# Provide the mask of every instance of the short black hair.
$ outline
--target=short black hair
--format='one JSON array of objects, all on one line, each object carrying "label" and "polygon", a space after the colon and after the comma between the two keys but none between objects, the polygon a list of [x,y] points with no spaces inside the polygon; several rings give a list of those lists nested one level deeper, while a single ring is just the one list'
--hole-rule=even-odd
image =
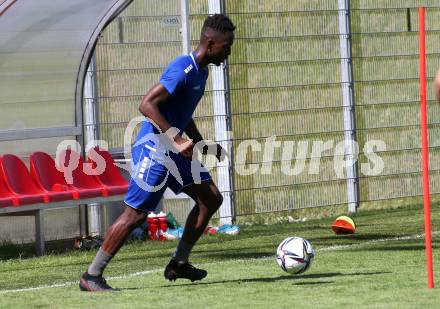
[{"label": "short black hair", "polygon": [[202,29],[202,33],[208,28],[210,28],[219,32],[225,33],[228,32],[232,32],[234,31],[236,27],[235,26],[232,22],[226,15],[222,14],[215,14],[206,18],[203,25]]}]

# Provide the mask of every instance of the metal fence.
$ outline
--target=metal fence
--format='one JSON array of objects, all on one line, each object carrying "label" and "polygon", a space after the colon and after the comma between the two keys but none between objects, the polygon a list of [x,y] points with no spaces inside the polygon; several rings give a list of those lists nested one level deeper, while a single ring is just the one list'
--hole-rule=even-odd
[{"label": "metal fence", "polygon": [[[218,166],[212,158],[204,158],[225,197],[225,204],[216,217],[227,218],[231,216],[248,219],[253,215],[313,208],[326,210],[333,206],[352,209],[373,203],[387,206],[418,202],[422,193],[419,126],[418,29],[417,6],[427,6],[427,67],[429,84],[440,64],[440,7],[437,0],[322,0],[318,1],[232,0],[137,0],[101,33],[85,86],[83,132],[74,119],[81,119],[81,107],[72,105],[74,88],[59,85],[67,80],[74,81],[76,75],[72,54],[72,40],[58,40],[53,31],[47,38],[59,54],[36,36],[8,34],[18,44],[4,44],[2,94],[0,120],[0,153],[11,152],[26,158],[30,152],[38,150],[54,153],[56,146],[64,139],[84,135],[86,140],[99,138],[107,141],[112,152],[118,155],[122,152],[124,131],[129,121],[139,115],[138,106],[147,90],[158,81],[163,70],[172,59],[183,53],[188,38],[192,47],[196,46],[203,21],[209,13],[225,11],[237,26],[236,39],[227,69],[221,70],[211,67],[206,93],[195,114],[197,124],[205,138],[219,141],[233,153],[233,160]],[[440,193],[440,134],[439,107],[428,92],[431,189],[433,196]],[[50,224],[49,239],[70,237],[79,233],[80,220],[76,208],[51,212],[47,222],[57,221],[60,225]],[[0,219],[3,240],[18,242],[32,241],[31,218]],[[162,205],[183,220],[193,204],[188,198],[168,194]],[[374,166],[367,144],[375,140],[383,141],[384,148],[373,149],[383,162],[383,171],[373,176],[364,171]],[[355,137],[359,145],[358,164],[348,169],[339,170],[342,160],[355,160],[354,148],[348,142]],[[182,13],[182,3],[189,4],[188,21]],[[37,51],[41,61],[26,56]],[[83,7],[83,16],[95,13]],[[70,48],[55,48],[62,41]],[[81,50],[75,50],[75,56],[83,55]],[[20,85],[30,87],[25,92]],[[28,140],[22,143],[23,133]],[[189,32],[190,38],[181,37]],[[25,48],[27,53],[16,52]]]},{"label": "metal fence", "polygon": [[[348,1],[236,1],[228,0],[223,2],[226,12],[237,26],[236,37],[227,71],[228,87],[224,93],[217,90],[210,79],[205,96],[195,114],[196,122],[205,138],[219,140],[218,120],[227,121],[232,128],[232,134],[225,142],[232,146],[235,161],[229,163],[231,187],[222,193],[229,193],[235,217],[316,207],[353,204],[352,208],[367,202],[391,203],[396,199],[409,203],[422,194],[419,125],[418,34],[417,6],[427,5],[427,46],[428,84],[439,66],[440,8],[435,1],[351,1],[348,9]],[[156,82],[165,66],[175,57],[182,53],[182,27],[181,1],[137,0],[103,33],[96,49],[97,97],[99,116],[98,131],[101,138],[108,141],[112,150],[118,153],[122,146],[124,129],[131,118],[138,115],[138,106],[144,94]],[[439,172],[439,137],[438,107],[429,95],[431,189],[433,194],[440,193]],[[202,22],[218,1],[191,0],[189,8],[189,29],[193,48],[197,43]],[[383,140],[386,149],[374,149],[383,161],[385,169],[376,176],[363,171],[374,166],[366,145],[373,140]],[[358,164],[340,174],[334,167],[337,162],[350,159],[350,145],[346,143],[350,136],[357,139],[360,148]],[[164,200],[164,206],[182,219],[191,206],[190,200],[174,198]],[[219,94],[229,97],[230,109],[224,115],[215,109],[215,96]],[[287,173],[286,169],[299,167],[302,163],[305,167],[301,173]],[[244,147],[249,140],[255,140],[257,148]],[[213,175],[217,182],[219,167],[213,166]],[[298,152],[300,148],[307,150],[303,155]]]}]

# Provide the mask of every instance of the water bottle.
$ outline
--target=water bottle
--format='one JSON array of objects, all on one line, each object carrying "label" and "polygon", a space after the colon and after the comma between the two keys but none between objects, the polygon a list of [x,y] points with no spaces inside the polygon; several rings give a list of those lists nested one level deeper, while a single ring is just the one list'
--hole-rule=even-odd
[{"label": "water bottle", "polygon": [[158,236],[159,236],[158,232],[159,228],[159,221],[156,214],[154,212],[150,212],[147,217],[148,227],[148,239],[151,240],[158,240]]},{"label": "water bottle", "polygon": [[163,240],[161,241],[167,240],[166,235],[166,234],[168,227],[168,223],[166,214],[164,212],[160,211],[161,212],[157,215],[159,227],[158,230],[158,236],[159,240]]}]

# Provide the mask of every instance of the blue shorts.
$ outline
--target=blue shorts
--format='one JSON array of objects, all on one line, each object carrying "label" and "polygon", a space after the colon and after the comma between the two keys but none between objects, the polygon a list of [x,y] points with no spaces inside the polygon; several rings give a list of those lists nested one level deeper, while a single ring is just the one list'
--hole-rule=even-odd
[{"label": "blue shorts", "polygon": [[198,184],[212,179],[207,169],[197,160],[188,160],[179,153],[170,152],[161,152],[147,144],[132,147],[132,173],[129,185],[128,191],[125,197],[124,202],[129,206],[144,212],[154,211],[163,195],[167,187],[177,194],[181,192],[184,188],[193,184]]}]

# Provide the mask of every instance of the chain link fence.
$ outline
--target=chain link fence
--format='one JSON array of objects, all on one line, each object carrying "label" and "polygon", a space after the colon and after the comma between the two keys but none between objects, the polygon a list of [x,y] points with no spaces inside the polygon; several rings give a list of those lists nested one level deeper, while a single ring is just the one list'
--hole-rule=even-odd
[{"label": "chain link fence", "polygon": [[[338,1],[274,1],[226,0],[225,4],[227,13],[237,26],[236,37],[228,67],[230,110],[228,116],[231,122],[234,159],[233,174],[233,197],[236,217],[244,217],[255,214],[280,212],[313,207],[328,207],[347,204],[347,176],[344,169],[342,176],[334,167],[345,158],[336,148],[344,141],[344,112],[342,92],[340,38]],[[360,204],[375,202],[392,204],[395,199],[409,203],[422,194],[421,185],[418,66],[418,27],[417,6],[427,5],[427,63],[429,84],[440,63],[439,45],[440,39],[440,7],[436,1],[379,1],[350,1],[350,38],[352,53],[353,83],[357,140],[359,144],[358,173]],[[155,1],[151,0],[137,0],[105,30],[96,47],[96,72],[99,118],[98,129],[100,138],[108,141],[112,151],[121,152],[124,130],[131,118],[139,115],[138,106],[147,90],[158,81],[162,71],[171,60],[182,53],[180,0]],[[439,134],[438,107],[429,93],[429,110],[431,189],[433,194],[439,193]],[[195,114],[196,123],[205,138],[215,140],[215,117],[225,116],[215,114],[213,107],[214,92],[210,78],[204,96]],[[208,1],[194,0],[190,2],[189,26],[193,48],[197,45],[202,24],[209,11]],[[373,140],[384,141],[386,148],[375,153],[383,160],[384,170],[377,175],[366,175],[361,169],[372,164],[364,145]],[[164,201],[164,207],[183,219],[192,205],[189,200],[173,197]],[[214,162],[208,162],[215,180],[217,174]]]}]

